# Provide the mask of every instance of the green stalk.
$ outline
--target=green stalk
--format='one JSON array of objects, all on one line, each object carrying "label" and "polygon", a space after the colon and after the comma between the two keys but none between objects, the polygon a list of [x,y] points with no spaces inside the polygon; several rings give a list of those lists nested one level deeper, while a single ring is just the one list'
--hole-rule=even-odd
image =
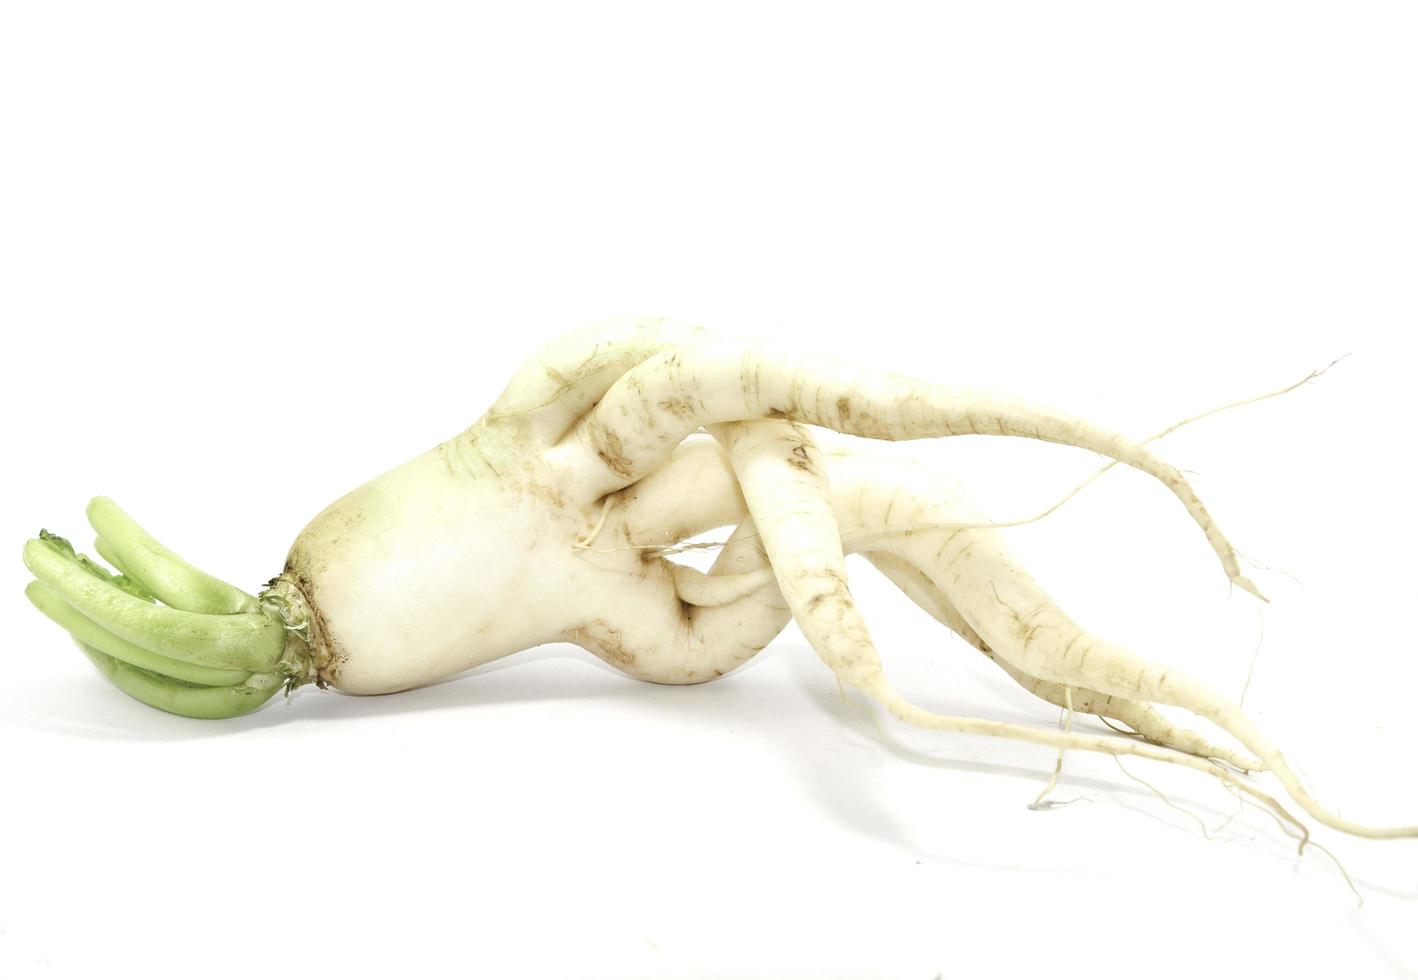
[{"label": "green stalk", "polygon": [[156,540],[110,499],[98,496],[92,500],[87,509],[88,519],[101,540],[99,553],[127,576],[137,581],[161,601],[174,608],[192,612],[216,614],[250,613],[259,610],[255,597],[194,567]]},{"label": "green stalk", "polygon": [[80,641],[79,647],[105,676],[124,692],[138,700],[155,708],[186,717],[204,719],[225,719],[249,713],[265,703],[282,685],[283,679],[276,674],[255,675],[243,684],[217,687],[194,686],[155,674],[114,658]]},{"label": "green stalk", "polygon": [[285,648],[285,628],[275,617],[261,611],[229,615],[190,612],[156,605],[123,591],[84,568],[78,560],[49,541],[33,539],[24,546],[24,563],[36,577],[59,593],[68,604],[118,637],[161,655],[209,667],[260,673],[272,670],[281,659]]},{"label": "green stalk", "polygon": [[25,594],[43,614],[70,633],[80,644],[93,648],[113,658],[154,673],[198,685],[221,686],[240,684],[250,676],[248,672],[213,668],[189,663],[152,652],[117,636],[95,623],[64,601],[60,594],[41,582],[35,581],[27,586]]},{"label": "green stalk", "polygon": [[100,536],[95,541],[95,549],[99,556],[126,578],[136,581],[136,577],[130,574],[112,547]]}]

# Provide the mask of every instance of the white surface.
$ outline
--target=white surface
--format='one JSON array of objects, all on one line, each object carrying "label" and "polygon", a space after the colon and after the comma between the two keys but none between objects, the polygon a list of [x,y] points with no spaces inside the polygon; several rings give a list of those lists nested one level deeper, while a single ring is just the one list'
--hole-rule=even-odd
[{"label": "white surface", "polygon": [[[85,499],[108,493],[197,565],[253,588],[274,572],[302,523],[338,494],[469,424],[540,341],[607,315],[658,311],[832,351],[923,376],[1012,389],[1142,435],[1208,406],[1284,384],[1349,350],[1355,356],[1297,394],[1200,423],[1164,443],[1244,552],[1280,570],[1255,573],[1273,605],[1228,595],[1222,573],[1173,499],[1134,473],[1112,473],[1046,523],[1010,534],[1039,576],[1084,623],[1239,694],[1264,623],[1248,704],[1328,802],[1371,822],[1418,821],[1412,430],[1418,214],[1415,23],[1406,5],[972,5],[967,8],[595,7],[472,14],[455,7],[281,4],[10,5],[0,47],[0,310],[8,471],[1,493],[5,683],[0,686],[0,973],[8,977],[350,976],[867,978],[1275,975],[1413,976],[1418,969],[1418,842],[1362,842],[1320,832],[1367,898],[1361,910],[1323,854],[1299,859],[1272,822],[1252,809],[1211,840],[1106,759],[1069,756],[1058,797],[1089,801],[1047,813],[1028,810],[1054,760],[1048,750],[904,730],[847,698],[792,629],[745,671],[700,689],[659,689],[624,679],[572,647],[545,648],[426,690],[366,701],[310,690],[233,723],[192,722],[155,713],[113,691],[23,599],[19,544],[42,524],[82,541]],[[930,707],[1052,724],[1057,718],[855,563],[853,581],[894,677]],[[1090,455],[1009,441],[957,440],[892,447],[953,469],[1000,518],[1032,513],[1094,468]],[[1216,830],[1234,802],[1205,779],[1128,766]]]}]

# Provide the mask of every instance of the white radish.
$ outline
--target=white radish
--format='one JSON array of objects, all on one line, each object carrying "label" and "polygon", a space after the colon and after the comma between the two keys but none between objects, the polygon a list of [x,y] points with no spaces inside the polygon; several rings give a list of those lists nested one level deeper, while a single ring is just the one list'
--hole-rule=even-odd
[{"label": "white radish", "polygon": [[[1142,445],[1065,414],[1005,396],[866,371],[847,364],[713,337],[699,328],[655,319],[625,320],[563,338],[533,357],[475,425],[332,503],[298,535],[281,573],[257,596],[205,575],[168,551],[108,500],[96,499],[88,514],[114,574],[43,532],[24,549],[34,604],[72,634],[105,675],[132,696],[174,713],[220,719],[253,710],[279,690],[312,682],[355,694],[382,694],[415,687],[540,644],[570,640],[637,679],[678,684],[711,681],[754,657],[793,616],[837,675],[915,725],[1163,760],[1216,775],[1259,798],[1269,798],[1210,760],[1269,769],[1309,814],[1334,827],[1366,836],[1413,836],[1418,828],[1376,829],[1339,819],[1313,802],[1280,754],[1236,707],[1179,670],[1147,663],[1073,625],[986,531],[919,530],[919,526],[971,519],[949,488],[912,470],[841,453],[823,457],[799,422],[889,440],[972,434],[1024,437],[1089,449],[1154,476],[1178,498],[1205,535],[1231,581],[1258,596],[1226,539],[1182,474]],[[916,601],[1004,668],[1021,686],[1046,700],[1123,721],[1143,738],[1115,738],[932,714],[893,690],[846,583],[843,549],[865,551]],[[1217,746],[1165,722],[1153,704],[1182,706],[1220,725],[1258,758]],[[706,574],[666,559],[688,537],[728,524],[738,525]]]}]

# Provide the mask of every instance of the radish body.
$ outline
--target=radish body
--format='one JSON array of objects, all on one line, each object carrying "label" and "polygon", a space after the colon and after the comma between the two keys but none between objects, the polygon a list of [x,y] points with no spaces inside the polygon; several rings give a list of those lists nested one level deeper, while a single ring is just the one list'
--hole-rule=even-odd
[{"label": "radish body", "polygon": [[498,433],[477,427],[342,497],[313,520],[292,545],[282,576],[298,587],[313,614],[312,651],[320,680],[349,693],[381,694],[416,686],[561,637],[579,607],[604,609],[613,604],[612,583],[581,562],[571,545],[587,528],[589,514],[556,503],[565,499],[557,477],[536,455],[524,453]]},{"label": "radish body", "polygon": [[[1184,504],[1234,584],[1260,595],[1240,572],[1235,551],[1181,473],[1140,444],[1061,413],[1001,395],[935,385],[720,339],[667,320],[622,321],[564,338],[535,356],[473,427],[335,501],[299,534],[280,575],[255,597],[190,567],[102,497],[89,508],[99,550],[116,575],[46,533],[25,546],[32,601],[76,638],[106,677],[132,696],[170,712],[225,718],[253,710],[279,690],[311,682],[364,696],[413,688],[543,643],[569,640],[642,681],[683,684],[712,680],[744,664],[794,618],[836,676],[912,724],[1180,764],[1220,778],[1292,820],[1279,804],[1220,765],[1269,770],[1312,817],[1340,830],[1372,837],[1418,836],[1418,828],[1373,828],[1340,818],[1314,802],[1280,753],[1238,709],[1180,670],[1149,663],[1082,630],[1012,561],[954,489],[921,469],[844,452],[820,453],[804,422],[881,440],[981,434],[1034,438],[1089,449],[1154,476]],[[1104,737],[926,712],[893,689],[848,586],[843,554],[864,551],[917,602],[996,662],[1025,690],[1054,703],[1132,725],[1139,739]],[[670,561],[664,553],[693,535],[736,524],[707,574]],[[1218,746],[1165,720],[1155,704],[1178,706],[1215,723],[1244,747]]]}]

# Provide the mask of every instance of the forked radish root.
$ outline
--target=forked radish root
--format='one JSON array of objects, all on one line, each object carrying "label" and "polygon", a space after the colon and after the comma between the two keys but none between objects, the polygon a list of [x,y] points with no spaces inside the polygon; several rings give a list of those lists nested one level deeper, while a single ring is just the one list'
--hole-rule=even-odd
[{"label": "forked radish root", "polygon": [[[70,632],[107,678],[139,700],[177,714],[218,719],[252,711],[278,691],[311,682],[357,694],[381,694],[415,687],[539,644],[570,640],[635,678],[674,685],[712,680],[750,660],[793,618],[836,676],[913,725],[1161,761],[1202,771],[1292,817],[1236,770],[1268,771],[1309,816],[1338,830],[1370,837],[1416,836],[1418,828],[1372,828],[1338,817],[1313,800],[1285,759],[1235,704],[1179,669],[1151,663],[1075,625],[1007,554],[996,535],[947,482],[919,466],[817,448],[805,424],[885,441],[983,433],[1030,438],[1087,449],[1153,476],[1183,504],[1233,584],[1258,596],[1231,546],[1182,474],[1145,446],[1071,416],[996,394],[938,385],[733,341],[661,320],[619,322],[561,339],[526,364],[484,417],[466,431],[334,502],[295,539],[282,573],[256,597],[200,572],[163,547],[111,502],[99,497],[89,508],[99,553],[117,573],[75,553],[64,540],[44,533],[24,547],[34,605]],[[1137,737],[1098,735],[932,713],[911,702],[892,686],[847,584],[844,553],[860,551],[931,615],[982,651],[1023,688],[1049,702],[1125,724]],[[699,533],[737,524],[706,574],[668,560],[668,553]],[[1216,725],[1237,743],[1220,746],[1165,719],[1156,705],[1180,707]]]}]

